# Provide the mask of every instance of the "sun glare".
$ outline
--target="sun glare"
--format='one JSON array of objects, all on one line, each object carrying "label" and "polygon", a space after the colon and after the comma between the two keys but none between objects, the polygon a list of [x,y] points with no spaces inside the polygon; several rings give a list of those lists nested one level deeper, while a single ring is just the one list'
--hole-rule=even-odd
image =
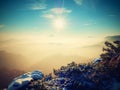
[{"label": "sun glare", "polygon": [[56,18],[53,22],[54,27],[58,29],[63,29],[64,28],[66,23],[65,22],[64,18]]}]

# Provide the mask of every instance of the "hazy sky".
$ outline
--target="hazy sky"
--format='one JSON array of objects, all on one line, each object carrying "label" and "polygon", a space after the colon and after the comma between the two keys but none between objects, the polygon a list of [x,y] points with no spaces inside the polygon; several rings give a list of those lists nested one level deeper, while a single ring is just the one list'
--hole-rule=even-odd
[{"label": "hazy sky", "polygon": [[41,59],[46,58],[49,60],[48,57],[50,56],[54,58],[54,54],[59,56],[59,54],[71,56],[78,55],[86,57],[92,57],[97,56],[101,53],[103,44],[101,44],[105,39],[105,37],[109,36],[113,36],[120,35],[120,0],[0,0],[0,50],[18,54],[28,57],[34,61],[31,62],[43,60]]}]

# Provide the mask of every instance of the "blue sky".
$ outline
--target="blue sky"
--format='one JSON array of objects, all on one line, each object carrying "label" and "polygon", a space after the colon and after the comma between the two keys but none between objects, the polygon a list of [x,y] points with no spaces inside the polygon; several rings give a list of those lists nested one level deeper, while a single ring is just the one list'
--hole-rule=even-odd
[{"label": "blue sky", "polygon": [[[67,33],[82,34],[89,33],[91,34],[96,32],[97,34],[108,33],[108,32],[115,33],[115,34],[120,32],[120,20],[119,22],[120,14],[120,1],[118,0],[0,0],[0,28],[2,32],[19,32],[17,31],[29,32],[33,31],[34,32],[34,28],[37,28],[38,30],[43,32],[49,29],[49,30],[53,30],[57,29],[53,27],[52,24],[52,17],[57,18],[57,16],[64,17],[67,23],[64,29]],[[38,31],[36,30],[35,30],[36,33]]]}]

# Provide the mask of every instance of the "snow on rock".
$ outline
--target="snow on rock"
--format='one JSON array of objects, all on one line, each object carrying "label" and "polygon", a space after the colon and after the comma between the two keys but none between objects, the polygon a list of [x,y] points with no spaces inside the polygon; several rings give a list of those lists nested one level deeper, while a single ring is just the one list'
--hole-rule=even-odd
[{"label": "snow on rock", "polygon": [[43,78],[43,74],[39,71],[35,71],[31,73],[31,77],[35,80],[42,79]]},{"label": "snow on rock", "polygon": [[8,86],[8,90],[16,90],[30,83],[31,80],[35,80],[42,79],[43,78],[43,74],[39,71],[32,71],[34,72],[29,72],[22,75],[14,79],[10,85]]},{"label": "snow on rock", "polygon": [[102,61],[102,59],[101,58],[97,58],[93,60],[93,64],[96,64]]}]

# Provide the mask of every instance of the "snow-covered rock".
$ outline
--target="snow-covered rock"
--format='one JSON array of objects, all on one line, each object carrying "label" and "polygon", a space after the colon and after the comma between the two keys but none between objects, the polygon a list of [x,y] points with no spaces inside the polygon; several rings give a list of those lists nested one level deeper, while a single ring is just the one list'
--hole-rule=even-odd
[{"label": "snow-covered rock", "polygon": [[101,58],[97,58],[93,60],[93,64],[96,64],[102,61],[102,59]]},{"label": "snow-covered rock", "polygon": [[22,75],[14,79],[8,87],[8,90],[16,90],[30,83],[31,80],[35,80],[42,79],[43,78],[43,74],[39,71],[32,71],[34,72],[29,72]]},{"label": "snow-covered rock", "polygon": [[42,79],[43,78],[43,74],[39,71],[35,71],[31,73],[31,77],[35,80]]}]

